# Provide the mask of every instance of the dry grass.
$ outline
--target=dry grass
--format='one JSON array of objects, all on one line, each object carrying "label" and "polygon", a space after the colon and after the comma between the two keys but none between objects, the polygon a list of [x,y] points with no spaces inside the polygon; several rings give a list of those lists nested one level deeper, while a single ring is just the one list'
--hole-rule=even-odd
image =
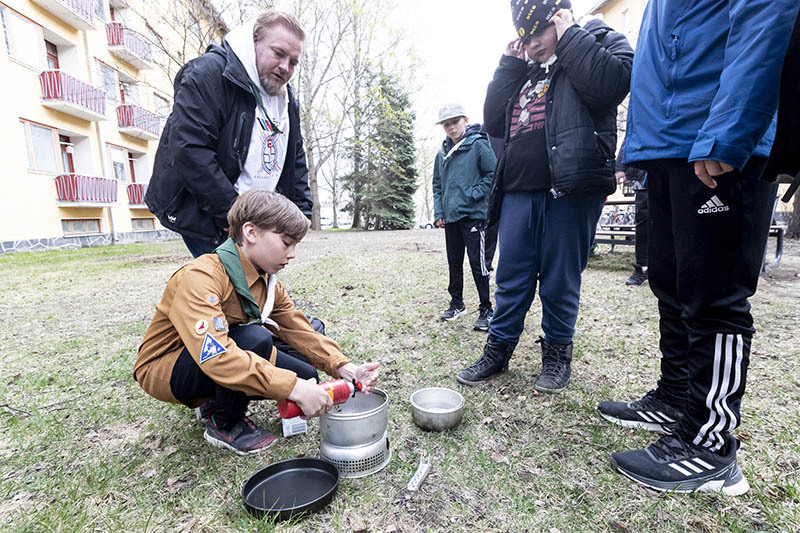
[{"label": "dry grass", "polygon": [[[650,290],[623,286],[633,254],[627,250],[596,255],[585,273],[573,379],[565,395],[536,395],[531,386],[540,368],[537,338],[541,318],[536,299],[509,373],[483,387],[467,388],[455,383],[454,374],[479,355],[486,335],[470,330],[477,313],[477,298],[468,279],[464,288],[469,317],[447,325],[436,320],[447,301],[443,232],[432,230],[384,233],[330,232],[310,234],[299,249],[299,257],[282,277],[310,313],[326,320],[328,331],[354,360],[376,359],[384,365],[380,387],[390,395],[389,421],[394,457],[386,470],[363,479],[343,481],[333,503],[323,512],[298,523],[281,524],[275,529],[291,531],[688,531],[791,531],[800,529],[800,411],[800,377],[797,327],[800,316],[800,244],[790,241],[781,266],[763,277],[753,305],[757,329],[743,412],[741,463],[754,489],[744,497],[658,495],[639,488],[610,470],[609,452],[647,445],[654,436],[610,426],[597,416],[594,407],[602,398],[634,399],[653,386],[658,373],[657,312]],[[208,446],[188,409],[147,398],[130,377],[136,349],[168,276],[188,257],[180,242],[0,256],[0,294],[5,304],[0,339],[4,349],[0,385],[0,529],[15,531],[269,531],[275,526],[249,517],[241,503],[239,489],[249,475],[273,461],[319,453],[316,422],[307,435],[284,440],[256,458],[239,457]],[[407,399],[414,390],[436,384],[461,391],[469,403],[462,426],[442,434],[421,432],[411,422]],[[433,456],[433,471],[417,494],[404,491],[422,452]],[[278,431],[276,408],[266,401],[253,407],[254,418]]]}]

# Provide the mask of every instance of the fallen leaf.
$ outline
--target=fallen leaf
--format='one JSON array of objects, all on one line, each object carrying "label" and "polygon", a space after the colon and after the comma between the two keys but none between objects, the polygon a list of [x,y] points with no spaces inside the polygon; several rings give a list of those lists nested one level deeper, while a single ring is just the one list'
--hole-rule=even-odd
[{"label": "fallen leaf", "polygon": [[507,458],[497,453],[492,453],[491,455],[491,459],[495,462],[508,464],[508,461],[509,462]]},{"label": "fallen leaf", "polygon": [[507,412],[501,412],[500,414],[501,418],[506,419],[508,419],[511,415],[511,413]]},{"label": "fallen leaf", "polygon": [[499,451],[503,452],[507,450],[507,446],[501,443],[498,443],[496,447],[498,451]]},{"label": "fallen leaf", "polygon": [[612,530],[618,531],[622,533],[630,533],[630,529],[623,525],[622,525],[615,521],[610,521],[609,525]]},{"label": "fallen leaf", "polygon": [[748,430],[744,429],[740,429],[737,433],[737,437],[742,441],[746,442],[750,440],[751,439],[751,435]]},{"label": "fallen leaf", "polygon": [[560,448],[550,453],[555,457],[556,457],[564,459],[568,458],[569,454],[568,450],[564,448]]},{"label": "fallen leaf", "polygon": [[142,475],[143,478],[151,478],[155,476],[157,472],[155,468],[154,468],[144,472]]},{"label": "fallen leaf", "polygon": [[483,419],[482,419],[481,423],[484,424],[490,424],[494,421],[493,420],[491,417],[487,417]]},{"label": "fallen leaf", "polygon": [[515,450],[511,452],[512,457],[518,458],[519,456],[520,458],[520,452]]}]

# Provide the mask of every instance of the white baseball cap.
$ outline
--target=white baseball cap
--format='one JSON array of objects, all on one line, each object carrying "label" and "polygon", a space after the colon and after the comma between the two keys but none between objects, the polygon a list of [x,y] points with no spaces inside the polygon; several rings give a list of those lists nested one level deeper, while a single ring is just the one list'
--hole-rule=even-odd
[{"label": "white baseball cap", "polygon": [[461,104],[455,103],[449,103],[440,108],[438,114],[438,121],[434,124],[440,124],[445,121],[457,117],[466,117],[467,115],[464,108]]}]

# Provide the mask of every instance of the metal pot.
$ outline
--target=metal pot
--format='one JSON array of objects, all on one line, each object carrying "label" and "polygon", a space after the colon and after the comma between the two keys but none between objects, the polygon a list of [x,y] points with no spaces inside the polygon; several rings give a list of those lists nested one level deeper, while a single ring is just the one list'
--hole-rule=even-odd
[{"label": "metal pot", "polygon": [[319,429],[322,442],[339,447],[358,447],[374,443],[383,437],[388,425],[388,416],[387,412],[388,400],[386,393],[378,389],[374,389],[370,395],[358,393],[343,404],[337,405],[328,413],[321,416]]},{"label": "metal pot", "polygon": [[450,389],[437,387],[421,389],[412,394],[410,398],[413,420],[422,429],[433,431],[440,431],[458,426],[462,422],[465,401],[462,395]]}]

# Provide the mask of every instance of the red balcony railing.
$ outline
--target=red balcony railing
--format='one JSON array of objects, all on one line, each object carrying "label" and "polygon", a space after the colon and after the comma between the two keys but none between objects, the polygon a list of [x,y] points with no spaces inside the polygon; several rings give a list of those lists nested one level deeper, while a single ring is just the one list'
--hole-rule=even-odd
[{"label": "red balcony railing", "polygon": [[78,29],[89,29],[93,28],[94,9],[93,0],[32,0],[67,23]]},{"label": "red balcony railing", "polygon": [[104,115],[105,111],[106,96],[103,90],[92,86],[58,70],[49,70],[41,73],[39,78],[42,91],[42,101],[59,101],[69,103],[93,114]]},{"label": "red balcony railing", "polygon": [[161,120],[158,116],[136,105],[128,104],[124,104],[117,107],[117,115],[119,128],[130,135],[154,140],[160,137]]},{"label": "red balcony railing", "polygon": [[55,177],[55,181],[57,193],[58,201],[63,202],[90,203],[113,203],[117,201],[117,180],[73,174],[63,174]]},{"label": "red balcony railing", "polygon": [[144,205],[145,203],[144,199],[146,192],[147,188],[147,184],[134,183],[127,186],[127,190],[129,205]]},{"label": "red balcony railing", "polygon": [[106,25],[108,44],[113,47],[122,47],[131,53],[133,57],[125,57],[123,58],[141,68],[137,59],[148,64],[152,62],[152,52],[150,44],[143,39],[129,28],[118,22],[111,22]]}]

